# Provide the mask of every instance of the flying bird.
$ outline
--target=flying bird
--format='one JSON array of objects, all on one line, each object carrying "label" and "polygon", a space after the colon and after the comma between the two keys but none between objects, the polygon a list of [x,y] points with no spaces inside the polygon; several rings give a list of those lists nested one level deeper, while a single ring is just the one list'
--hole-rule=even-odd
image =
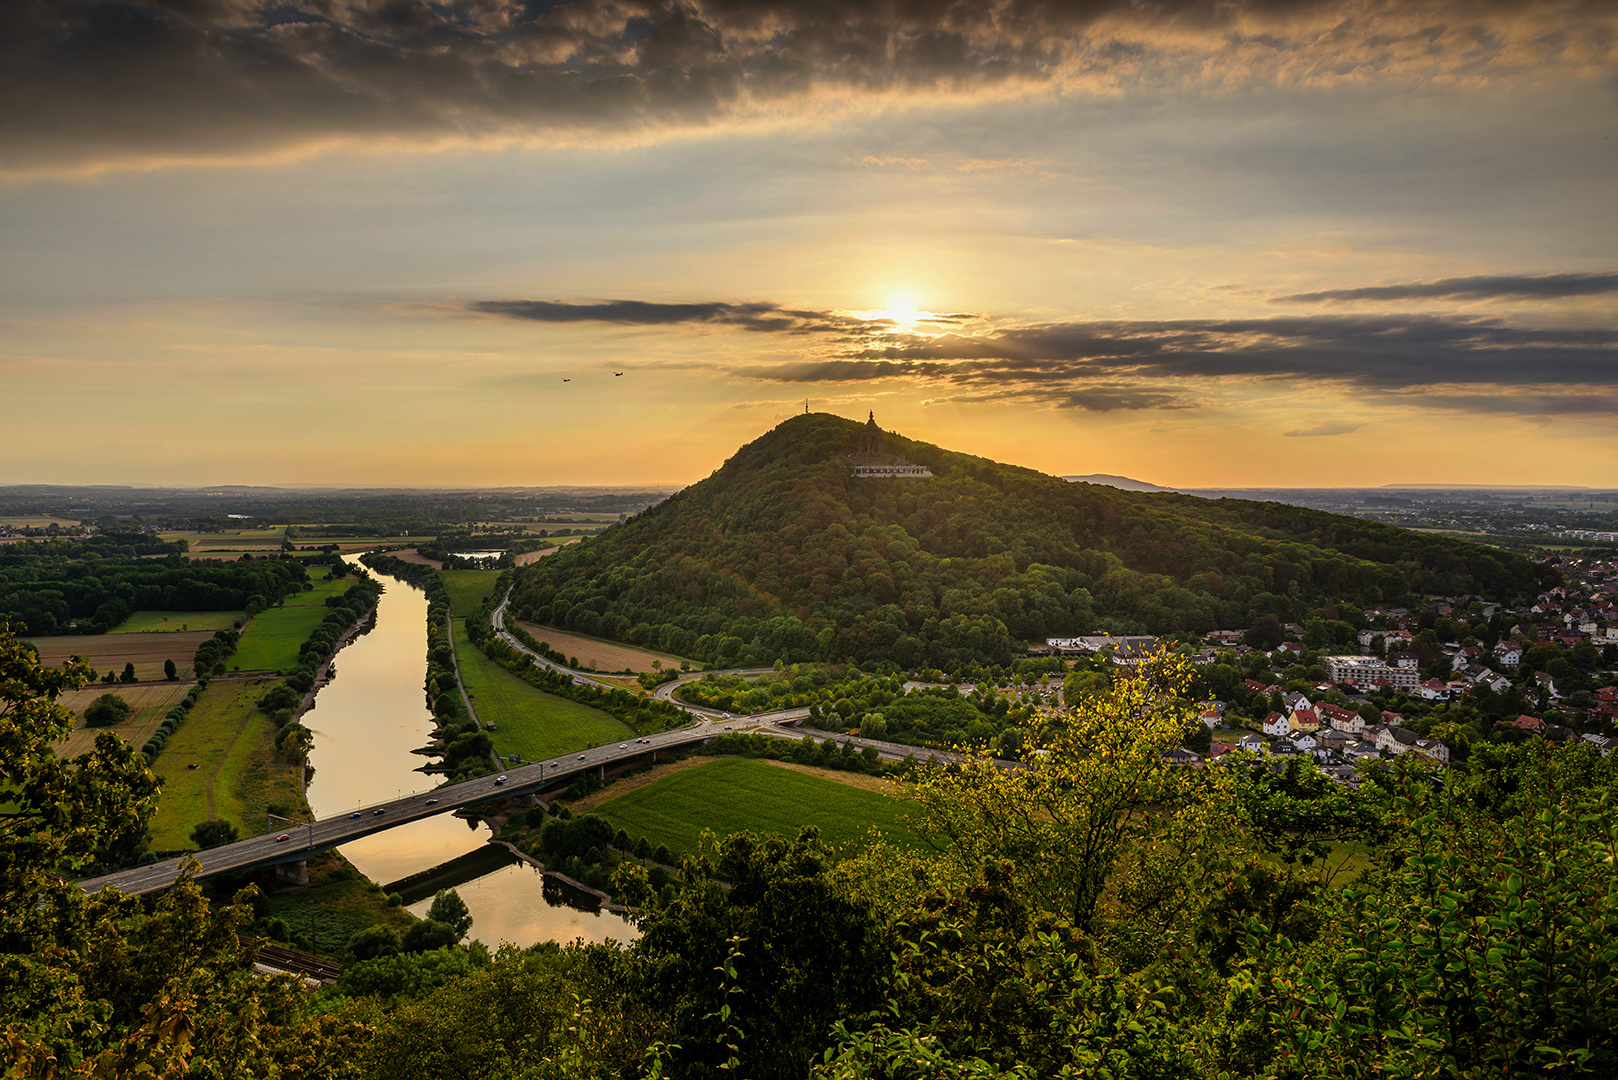
[{"label": "flying bird", "polygon": [[564,383],[572,381],[570,379],[570,378],[565,378],[562,380]]},{"label": "flying bird", "polygon": [[616,371],[613,373],[615,377],[620,377],[625,373]]}]

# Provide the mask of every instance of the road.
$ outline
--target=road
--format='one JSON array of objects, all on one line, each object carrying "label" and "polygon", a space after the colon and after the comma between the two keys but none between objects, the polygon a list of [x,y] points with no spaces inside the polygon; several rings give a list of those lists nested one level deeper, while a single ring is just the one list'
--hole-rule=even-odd
[{"label": "road", "polygon": [[[676,688],[702,675],[691,674],[657,688],[656,696],[683,709],[693,719],[690,725],[621,742],[605,744],[544,761],[509,767],[503,775],[490,775],[358,808],[341,816],[288,826],[284,832],[256,837],[195,854],[78,882],[90,894],[111,885],[132,896],[170,888],[189,864],[195,877],[302,860],[350,841],[417,820],[495,799],[533,792],[590,769],[600,769],[657,752],[698,744],[723,733],[750,731],[794,741],[808,735],[875,749],[884,760],[897,761],[909,756],[945,761],[962,760],[962,755],[794,727],[809,716],[807,707],[740,717],[674,700]],[[558,664],[531,651],[504,628],[505,599],[492,615],[493,626],[504,641],[539,664],[569,676],[576,684],[614,690],[614,685]],[[771,667],[725,672],[752,675],[768,673]]]}]

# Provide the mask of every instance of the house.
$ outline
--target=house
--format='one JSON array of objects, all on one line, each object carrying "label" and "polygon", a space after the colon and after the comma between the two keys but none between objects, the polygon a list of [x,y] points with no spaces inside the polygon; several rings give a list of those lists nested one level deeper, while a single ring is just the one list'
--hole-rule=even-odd
[{"label": "house", "polygon": [[1330,703],[1322,703],[1316,707],[1316,711],[1325,725],[1335,730],[1352,734],[1362,729],[1365,721],[1358,713]]},{"label": "house", "polygon": [[1300,732],[1291,738],[1291,743],[1300,751],[1312,751],[1317,747],[1318,743],[1316,738],[1312,733],[1306,732]]},{"label": "house", "polygon": [[1396,669],[1404,669],[1415,670],[1419,665],[1419,658],[1416,654],[1408,652],[1398,652],[1388,655],[1388,665]]},{"label": "house", "polygon": [[1201,762],[1201,758],[1195,753],[1184,748],[1175,748],[1163,752],[1162,757],[1165,763],[1172,766],[1188,766],[1195,765]]},{"label": "house", "polygon": [[1421,697],[1427,700],[1438,701],[1447,700],[1450,695],[1448,686],[1434,677],[1419,685],[1417,690]]},{"label": "house", "polygon": [[1215,761],[1240,748],[1240,743],[1216,742],[1211,742],[1204,759],[1210,762]]},{"label": "house", "polygon": [[1323,658],[1328,676],[1334,683],[1346,684],[1364,689],[1380,685],[1414,689],[1419,681],[1419,675],[1415,667],[1391,667],[1377,658],[1354,655],[1334,655]]},{"label": "house", "polygon": [[1318,713],[1312,708],[1299,708],[1293,710],[1288,717],[1289,731],[1294,732],[1304,732],[1311,733],[1319,730],[1321,723]]},{"label": "house", "polygon": [[1330,727],[1325,727],[1314,735],[1317,746],[1336,751],[1340,751],[1357,741],[1350,733]]},{"label": "house", "polygon": [[1256,752],[1262,752],[1268,749],[1268,740],[1255,733],[1244,733],[1237,742],[1240,749]]},{"label": "house", "polygon": [[1291,731],[1290,720],[1280,712],[1271,711],[1262,721],[1262,728],[1265,734],[1273,736],[1282,736],[1287,734]]},{"label": "house", "polygon": [[1520,730],[1535,734],[1543,734],[1546,729],[1546,722],[1539,718],[1525,715],[1521,715],[1510,725]]},{"label": "house", "polygon": [[1312,704],[1305,694],[1298,692],[1289,692],[1282,695],[1283,711],[1290,713],[1299,709],[1312,709]]},{"label": "house", "polygon": [[1509,667],[1513,667],[1520,663],[1522,655],[1522,650],[1519,644],[1510,640],[1500,642],[1494,649],[1492,654],[1497,663]]},{"label": "house", "polygon": [[1294,656],[1301,656],[1304,650],[1304,646],[1301,642],[1285,641],[1277,646],[1274,652],[1279,653],[1287,653]]},{"label": "house", "polygon": [[1418,738],[1411,749],[1415,753],[1422,755],[1440,767],[1448,767],[1450,756],[1449,748],[1438,740],[1426,738]]},{"label": "house", "polygon": [[1415,732],[1395,725],[1383,728],[1376,741],[1377,749],[1397,755],[1401,755],[1413,749],[1418,737]]},{"label": "house", "polygon": [[1221,711],[1216,708],[1210,707],[1202,710],[1199,718],[1204,725],[1210,730],[1218,728],[1223,722],[1223,717]]}]

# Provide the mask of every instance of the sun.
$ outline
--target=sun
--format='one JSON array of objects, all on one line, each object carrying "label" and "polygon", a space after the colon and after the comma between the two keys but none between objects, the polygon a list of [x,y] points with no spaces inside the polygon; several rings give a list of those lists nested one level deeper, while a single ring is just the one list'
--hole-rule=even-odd
[{"label": "sun", "polygon": [[889,296],[883,309],[876,314],[910,328],[923,317],[924,313],[916,305],[912,297],[904,294]]}]

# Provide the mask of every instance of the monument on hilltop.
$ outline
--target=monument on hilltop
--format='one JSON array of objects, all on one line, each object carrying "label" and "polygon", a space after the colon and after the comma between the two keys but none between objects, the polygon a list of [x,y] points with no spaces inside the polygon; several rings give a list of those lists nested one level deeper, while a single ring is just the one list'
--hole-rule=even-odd
[{"label": "monument on hilltop", "polygon": [[911,464],[901,456],[885,452],[883,445],[883,432],[875,423],[873,410],[869,415],[867,424],[859,431],[855,452],[843,455],[837,459],[841,463],[847,465],[856,477],[887,478],[929,478],[933,475],[926,466]]}]

